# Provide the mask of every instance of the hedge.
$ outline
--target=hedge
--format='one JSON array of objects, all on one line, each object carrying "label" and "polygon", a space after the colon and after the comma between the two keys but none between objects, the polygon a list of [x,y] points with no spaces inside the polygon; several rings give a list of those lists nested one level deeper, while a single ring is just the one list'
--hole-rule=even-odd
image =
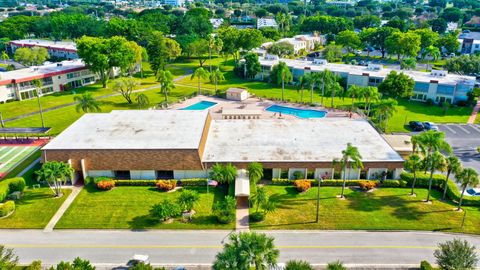
[{"label": "hedge", "polygon": [[25,188],[26,184],[24,179],[21,177],[15,177],[17,178],[12,178],[1,181],[0,182],[0,202],[1,202],[11,193],[17,191],[23,192]]},{"label": "hedge", "polygon": [[[447,195],[451,200],[458,202],[460,199],[461,195],[461,191],[459,191],[456,185],[453,181],[449,180],[448,182],[448,186]],[[465,194],[462,201],[462,205],[469,206],[480,206],[480,196],[465,196]]]},{"label": "hedge", "polygon": [[179,181],[179,185],[182,186],[206,186],[207,182],[207,179],[205,178],[190,178],[188,179],[182,179]]},{"label": "hedge", "polygon": [[157,180],[114,180],[115,184],[115,186],[155,186],[157,182]]},{"label": "hedge", "polygon": [[[115,185],[118,186],[156,186],[156,183],[162,180],[115,180],[114,178]],[[205,178],[187,178],[179,181],[178,181],[178,185],[181,186],[206,186],[207,179]],[[105,177],[101,177],[91,178],[91,176],[88,180],[87,178],[85,182],[87,184],[92,183],[96,184],[101,181],[111,180],[111,178]],[[172,181],[177,181],[176,179],[168,179]]]},{"label": "hedge", "polygon": [[[405,187],[408,182],[401,180],[386,180],[382,182],[375,180],[369,180],[358,179],[354,180],[346,180],[345,183],[346,186],[359,186],[361,182],[369,181],[374,182],[380,187]],[[321,180],[321,186],[343,186],[343,180]],[[295,180],[283,179],[276,178],[272,180],[272,185],[293,185]],[[312,187],[318,186],[318,180],[308,180],[306,181],[311,181]]]},{"label": "hedge", "polygon": [[13,201],[6,201],[5,203],[1,204],[0,205],[0,217],[3,217],[7,215],[13,211],[15,210],[15,202]]},{"label": "hedge", "polygon": [[[429,173],[417,172],[416,175],[416,181],[415,186],[418,187],[428,188],[430,175]],[[438,188],[439,187],[443,187],[445,180],[445,176],[440,174],[434,174],[432,177],[432,187]],[[401,179],[407,182],[410,187],[413,182],[413,173],[409,173],[403,172],[400,176]]]}]

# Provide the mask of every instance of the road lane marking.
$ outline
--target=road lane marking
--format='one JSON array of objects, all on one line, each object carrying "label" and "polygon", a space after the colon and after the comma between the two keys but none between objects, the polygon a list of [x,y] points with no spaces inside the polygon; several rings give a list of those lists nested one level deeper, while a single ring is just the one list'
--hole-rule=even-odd
[{"label": "road lane marking", "polygon": [[463,131],[468,134],[470,134],[470,132],[461,125],[457,125],[457,127]]},{"label": "road lane marking", "polygon": [[450,127],[451,126],[446,125],[442,126],[444,127],[454,134],[458,133]]},{"label": "road lane marking", "polygon": [[[117,249],[142,248],[143,249],[183,249],[187,248],[210,249],[220,249],[224,247],[221,245],[101,245],[67,244],[4,244],[11,248],[87,248],[98,249],[102,248]],[[275,246],[280,249],[436,249],[436,246],[386,246],[382,245],[374,246],[353,246],[347,245],[331,246],[327,245],[323,246],[317,245],[308,246],[302,245],[289,245],[283,246]]]}]

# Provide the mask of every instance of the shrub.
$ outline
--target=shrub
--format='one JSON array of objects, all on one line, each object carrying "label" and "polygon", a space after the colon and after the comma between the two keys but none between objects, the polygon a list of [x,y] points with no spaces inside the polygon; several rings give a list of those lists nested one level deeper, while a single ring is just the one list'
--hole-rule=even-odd
[{"label": "shrub", "polygon": [[183,211],[185,211],[190,212],[193,208],[194,204],[198,201],[200,197],[198,192],[193,190],[183,189],[180,194],[180,195],[177,200],[177,202],[180,206]]},{"label": "shrub", "polygon": [[457,238],[454,238],[453,240],[438,244],[438,249],[434,251],[434,256],[438,265],[439,265],[441,269],[475,269],[475,267],[479,261],[479,258],[475,251],[476,247],[465,240]]},{"label": "shrub", "polygon": [[371,181],[365,180],[367,181],[360,181],[359,183],[359,187],[363,190],[370,190],[376,187],[377,183],[376,181]]},{"label": "shrub", "polygon": [[285,266],[285,270],[313,270],[313,268],[307,261],[299,260],[288,260]]},{"label": "shrub", "polygon": [[97,188],[101,190],[109,190],[115,187],[115,181],[111,180],[104,180],[97,183]]},{"label": "shrub", "polygon": [[295,171],[293,174],[293,176],[295,180],[304,179],[304,177],[305,177],[303,172],[299,171]]},{"label": "shrub", "polygon": [[157,180],[114,180],[116,186],[155,186],[157,182]]},{"label": "shrub", "polygon": [[6,198],[9,193],[16,191],[23,191],[25,187],[25,180],[21,177],[15,177],[17,178],[12,178],[1,181],[0,182],[0,202],[2,202]]},{"label": "shrub", "polygon": [[255,212],[251,214],[250,215],[249,220],[253,222],[259,222],[264,220],[265,218],[265,213],[263,212]]},{"label": "shrub", "polygon": [[273,178],[272,181],[272,185],[292,185],[294,181],[295,180],[291,180],[283,178]]},{"label": "shrub", "polygon": [[424,260],[425,261],[421,261],[420,266],[420,270],[434,270],[434,269],[429,262]]},{"label": "shrub", "polygon": [[0,217],[3,217],[9,214],[15,210],[15,202],[13,201],[6,201],[5,203],[1,204],[0,205]]},{"label": "shrub", "polygon": [[163,191],[168,191],[172,190],[176,187],[177,183],[177,180],[158,180],[156,184],[157,188]]},{"label": "shrub", "polygon": [[190,178],[188,179],[181,179],[178,184],[178,185],[183,186],[206,186],[207,182],[207,179],[205,178]]},{"label": "shrub", "polygon": [[406,181],[402,180],[386,180],[382,182],[377,184],[377,186],[386,187],[406,187],[407,183]]},{"label": "shrub", "polygon": [[[428,188],[430,174],[428,173],[416,172],[417,180],[415,186],[417,187],[421,187]],[[432,178],[432,187],[437,188],[443,186],[443,185],[445,181],[445,176],[440,174],[434,174]],[[407,173],[405,172],[400,175],[401,180],[407,181],[408,185],[411,185],[413,181],[413,173]]]},{"label": "shrub", "polygon": [[[449,182],[448,180],[448,186],[447,195],[451,200],[456,201],[458,202],[461,196],[460,192],[454,182],[450,180]],[[480,197],[478,196],[464,196],[462,201],[462,205],[469,206],[480,206]]]},{"label": "shrub", "polygon": [[224,200],[221,201],[216,203],[213,208],[213,211],[216,216],[219,223],[226,224],[233,222],[235,220],[236,214],[235,210],[236,208],[236,201],[234,197],[230,196],[226,196]]},{"label": "shrub", "polygon": [[304,192],[311,188],[311,181],[305,180],[295,180],[294,183],[295,188],[300,192]]},{"label": "shrub", "polygon": [[173,202],[167,199],[166,199],[161,203],[153,205],[150,211],[151,216],[152,216],[159,219],[164,221],[169,219],[175,217],[179,216],[181,214],[181,210],[179,206]]},{"label": "shrub", "polygon": [[41,261],[37,260],[35,261],[34,261],[29,265],[26,267],[26,270],[42,270],[42,266]]},{"label": "shrub", "polygon": [[93,178],[93,182],[95,185],[102,181],[106,181],[111,180],[113,179],[108,177],[102,176],[100,177],[95,177]]}]

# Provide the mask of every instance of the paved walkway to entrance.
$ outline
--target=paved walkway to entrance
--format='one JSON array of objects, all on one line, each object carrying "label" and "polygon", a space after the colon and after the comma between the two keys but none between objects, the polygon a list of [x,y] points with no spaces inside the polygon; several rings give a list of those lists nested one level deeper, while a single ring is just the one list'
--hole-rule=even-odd
[{"label": "paved walkway to entrance", "polygon": [[472,124],[474,123],[479,110],[480,110],[480,101],[477,101],[477,103],[472,112],[472,113],[467,122],[468,124]]},{"label": "paved walkway to entrance", "polygon": [[246,197],[237,197],[236,221],[236,230],[239,231],[248,231],[249,229],[249,212],[248,197],[244,196]]},{"label": "paved walkway to entrance", "polygon": [[44,229],[44,232],[52,232],[57,223],[72,203],[83,188],[83,186],[73,186],[69,187],[62,187],[65,188],[71,188],[72,190],[71,194],[69,196],[64,202],[51,219]]}]

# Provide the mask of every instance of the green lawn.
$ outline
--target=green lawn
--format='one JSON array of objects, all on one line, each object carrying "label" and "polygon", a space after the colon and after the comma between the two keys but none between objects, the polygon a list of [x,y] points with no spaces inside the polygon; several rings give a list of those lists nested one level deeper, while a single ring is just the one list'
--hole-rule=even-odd
[{"label": "green lawn", "polygon": [[219,187],[215,188],[210,188],[208,195],[205,187],[187,187],[193,189],[200,193],[200,201],[195,205],[194,209],[196,213],[192,221],[188,223],[183,223],[179,218],[170,224],[163,224],[150,217],[149,211],[154,204],[159,203],[167,198],[174,200],[178,197],[179,191],[169,193],[161,192],[153,187],[118,187],[108,191],[100,191],[93,187],[85,187],[75,200],[56,226],[57,229],[89,228],[94,229],[234,229],[234,223],[226,225],[218,224],[215,217],[212,214],[212,207],[215,202],[224,198],[225,194],[225,190]]},{"label": "green lawn", "polygon": [[347,230],[426,230],[473,233],[480,234],[480,209],[476,207],[464,207],[468,211],[464,229],[460,228],[462,218],[464,213],[453,211],[454,205],[439,201],[440,193],[436,191],[433,192],[433,204],[422,203],[426,196],[427,189],[416,189],[417,197],[410,197],[408,188],[381,188],[369,193],[346,189],[346,200],[341,200],[335,197],[340,194],[341,188],[335,187],[327,187],[321,188],[320,217],[319,222],[315,224],[315,212],[317,188],[312,188],[303,194],[299,194],[292,186],[266,186],[267,191],[277,203],[278,207],[274,213],[269,214],[264,222],[250,224],[250,228],[259,229],[324,229]]},{"label": "green lawn", "polygon": [[32,189],[31,186],[35,182],[34,177],[34,171],[38,170],[40,166],[38,165],[30,170],[23,176],[27,183],[27,187],[24,192],[24,196],[20,200],[16,201],[16,211],[10,216],[0,220],[0,228],[5,229],[21,228],[24,229],[37,229],[44,228],[55,213],[71,192],[71,189],[63,189],[64,196],[60,198],[54,198],[51,190],[47,187]]}]

